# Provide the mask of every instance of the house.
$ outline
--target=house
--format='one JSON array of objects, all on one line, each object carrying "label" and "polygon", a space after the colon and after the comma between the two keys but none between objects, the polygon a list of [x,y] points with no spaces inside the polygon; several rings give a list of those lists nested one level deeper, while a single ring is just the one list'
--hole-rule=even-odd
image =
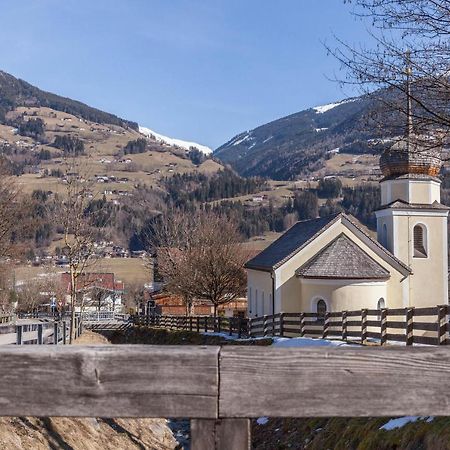
[{"label": "house", "polygon": [[440,203],[440,181],[437,177],[441,166],[440,151],[430,150],[418,136],[407,136],[405,142],[398,142],[383,153],[380,159],[380,166],[384,177],[380,182],[382,207],[376,212],[377,224],[377,239],[372,238],[351,216],[341,213],[326,217],[298,222],[273,243],[245,264],[248,274],[248,316],[253,317],[282,312],[310,312],[322,315],[326,312],[349,310],[435,306],[448,303],[447,220],[449,209]]},{"label": "house", "polygon": [[[75,310],[80,311],[81,300],[83,300],[85,311],[109,311],[122,312],[123,304],[122,299],[124,292],[124,284],[121,280],[116,280],[114,273],[84,273],[78,277],[77,286],[77,296],[79,299]],[[71,281],[70,274],[66,272],[62,274],[62,285],[66,293],[66,304],[70,303],[70,293]]]}]

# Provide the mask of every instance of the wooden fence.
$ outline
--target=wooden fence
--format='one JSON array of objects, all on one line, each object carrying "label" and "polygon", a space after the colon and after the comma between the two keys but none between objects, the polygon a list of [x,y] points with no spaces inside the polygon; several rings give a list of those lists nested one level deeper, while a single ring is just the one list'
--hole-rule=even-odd
[{"label": "wooden fence", "polygon": [[[333,347],[281,348],[237,346],[169,346],[123,345],[119,346],[0,346],[0,377],[6,382],[0,383],[0,416],[128,417],[156,417],[191,418],[192,449],[244,450],[250,447],[250,418],[263,417],[387,417],[408,415],[425,416],[450,416],[450,391],[443,389],[450,375],[450,348],[440,347]],[[43,386],[52,386],[50,394]]]},{"label": "wooden fence", "polygon": [[248,336],[247,319],[231,317],[193,316],[160,315],[162,316],[131,316],[132,323],[138,326],[149,326],[175,330],[182,330],[198,332],[216,332],[227,333],[230,335],[237,334],[239,338]]},{"label": "wooden fence", "polygon": [[[54,322],[47,322],[23,324],[5,326],[0,329],[0,345],[17,344],[15,345],[34,344],[65,344],[69,342],[70,325],[70,321],[56,321]],[[82,332],[82,321],[76,317],[75,326],[75,337],[79,337]]]},{"label": "wooden fence", "polygon": [[320,317],[315,313],[281,313],[254,318],[237,318],[202,316],[177,316],[173,315],[155,316],[133,316],[129,320],[136,325],[158,327],[177,330],[185,330],[197,332],[222,332],[230,335],[235,334],[239,337],[292,336],[323,338],[336,338],[348,341],[358,341],[364,344],[372,340],[383,345],[389,342],[399,342],[408,345],[416,344],[439,345],[450,345],[449,328],[449,319],[450,309],[449,305],[440,305],[435,307],[386,309],[377,310],[367,309],[352,311],[332,312],[326,313],[324,317]]},{"label": "wooden fence", "polygon": [[316,313],[284,313],[248,319],[249,335],[254,337],[274,335],[283,336],[300,336],[324,338],[339,338],[343,340],[357,340],[365,344],[371,339],[379,342],[383,345],[389,341],[403,343],[407,345],[417,344],[440,345],[449,344],[449,321],[448,316],[450,309],[448,305],[435,306],[437,307],[386,309],[377,310],[365,309],[354,311],[330,312],[319,318]]}]

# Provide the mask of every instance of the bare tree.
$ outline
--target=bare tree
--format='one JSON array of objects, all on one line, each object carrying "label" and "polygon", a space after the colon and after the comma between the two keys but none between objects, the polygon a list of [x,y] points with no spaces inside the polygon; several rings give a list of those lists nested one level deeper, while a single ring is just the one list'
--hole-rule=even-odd
[{"label": "bare tree", "polygon": [[167,290],[182,297],[185,301],[188,313],[192,303],[196,300],[207,300],[213,305],[215,317],[219,306],[230,302],[245,294],[246,278],[243,266],[248,258],[248,254],[241,245],[241,238],[234,223],[226,218],[212,213],[202,212],[187,214],[176,212],[162,218],[156,224],[153,231],[154,241],[157,248],[158,271],[164,280]]},{"label": "bare tree", "polygon": [[450,127],[450,110],[448,106],[450,99],[450,0],[350,0],[355,16],[369,21],[368,44],[355,46],[338,39],[338,48],[327,48],[340,61],[346,73],[346,78],[339,78],[340,83],[357,85],[362,93],[375,100],[374,104],[378,107],[376,122],[382,126],[385,133],[389,123],[391,135],[418,136],[427,136],[439,132],[439,141],[420,142],[422,145],[439,146],[447,140]]},{"label": "bare tree", "polygon": [[[79,291],[79,279],[95,261],[95,245],[98,235],[98,230],[94,226],[94,216],[89,211],[89,206],[93,198],[93,183],[89,181],[88,176],[83,174],[81,164],[74,158],[67,161],[67,166],[64,180],[65,186],[59,214],[64,235],[64,251],[67,258],[70,280],[69,292],[71,313],[70,328],[70,343],[74,337],[75,327],[75,310],[78,302],[82,312],[84,305],[84,296],[77,295]],[[102,212],[97,209],[96,216]]]}]

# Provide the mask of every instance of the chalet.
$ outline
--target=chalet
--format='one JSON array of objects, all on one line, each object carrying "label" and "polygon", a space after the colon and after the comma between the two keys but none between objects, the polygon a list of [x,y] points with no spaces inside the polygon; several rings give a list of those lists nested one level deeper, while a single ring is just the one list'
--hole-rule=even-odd
[{"label": "chalet", "polygon": [[[77,295],[79,298],[79,303],[75,309],[80,310],[81,300],[83,300],[85,311],[111,311],[122,312],[123,305],[124,283],[116,279],[114,273],[85,273],[78,278]],[[70,291],[71,281],[69,273],[62,273],[62,285],[66,293],[66,305],[70,300]]]}]

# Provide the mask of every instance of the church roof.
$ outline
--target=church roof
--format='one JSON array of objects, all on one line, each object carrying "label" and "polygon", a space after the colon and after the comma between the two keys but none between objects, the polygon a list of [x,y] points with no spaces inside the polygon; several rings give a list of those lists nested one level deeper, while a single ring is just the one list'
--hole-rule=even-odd
[{"label": "church roof", "polygon": [[341,220],[350,231],[354,233],[366,242],[369,247],[382,258],[406,276],[412,272],[409,267],[397,258],[378,242],[370,237],[351,217],[343,213],[339,213],[330,216],[297,222],[279,238],[253,258],[248,261],[245,266],[247,269],[251,269],[265,271],[271,271],[277,269],[305,247],[327,229],[337,222]]},{"label": "church roof", "polygon": [[315,219],[300,221],[294,225],[279,238],[252,259],[248,261],[245,267],[250,269],[269,270],[274,269],[280,266],[312,240],[326,228],[339,219],[340,213],[329,216]]},{"label": "church roof", "polygon": [[342,233],[296,271],[297,275],[303,278],[349,279],[389,279],[390,273],[365,252],[355,243]]},{"label": "church roof", "polygon": [[385,208],[397,209],[418,210],[416,209],[427,210],[443,210],[445,211],[450,209],[450,208],[436,201],[431,204],[413,203],[409,203],[403,200],[399,199],[381,207],[380,210],[387,209]]}]

